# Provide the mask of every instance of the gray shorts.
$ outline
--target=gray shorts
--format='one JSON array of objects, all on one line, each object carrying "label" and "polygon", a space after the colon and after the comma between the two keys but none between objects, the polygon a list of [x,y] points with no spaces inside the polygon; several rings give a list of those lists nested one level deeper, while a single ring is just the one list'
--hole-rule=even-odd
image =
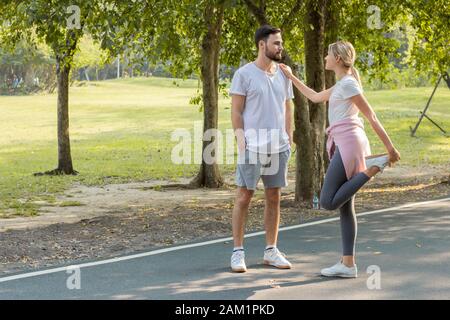
[{"label": "gray shorts", "polygon": [[238,156],[238,163],[236,171],[236,182],[237,186],[246,188],[250,190],[255,190],[260,178],[262,179],[265,188],[277,188],[286,187],[288,184],[287,180],[288,162],[291,155],[291,150],[289,149],[280,153],[268,154],[261,154],[246,150],[244,154]]}]

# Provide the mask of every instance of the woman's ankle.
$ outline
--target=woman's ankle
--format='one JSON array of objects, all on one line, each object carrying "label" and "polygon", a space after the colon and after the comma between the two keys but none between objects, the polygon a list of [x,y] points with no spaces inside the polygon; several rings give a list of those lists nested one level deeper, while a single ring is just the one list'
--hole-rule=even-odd
[{"label": "woman's ankle", "polygon": [[354,256],[343,256],[341,260],[342,263],[346,266],[350,268],[354,266],[355,265],[355,261]]},{"label": "woman's ankle", "polygon": [[371,166],[373,167],[368,168],[364,171],[364,175],[365,174],[370,178],[374,177],[375,175],[381,171],[380,168],[376,166]]}]

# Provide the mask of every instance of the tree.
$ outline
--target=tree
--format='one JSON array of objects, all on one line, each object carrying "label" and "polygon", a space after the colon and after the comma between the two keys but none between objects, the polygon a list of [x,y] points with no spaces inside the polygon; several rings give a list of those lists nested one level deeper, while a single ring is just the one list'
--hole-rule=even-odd
[{"label": "tree", "polygon": [[431,71],[436,75],[448,72],[450,65],[449,57],[450,55],[450,41],[449,37],[450,25],[450,5],[448,1],[440,0],[431,1],[421,0],[406,0],[403,6],[406,10],[408,14],[409,22],[415,31],[411,51],[409,62],[413,64],[418,71],[426,70]]},{"label": "tree", "polygon": [[[325,0],[310,0],[306,2],[306,10],[305,23],[306,29],[304,34],[305,52],[305,66],[307,85],[318,92],[325,89],[324,49],[325,31]],[[309,148],[308,154],[312,154],[312,158],[306,160],[312,162],[312,170],[310,174],[312,178],[312,185],[310,189],[301,189],[301,195],[304,200],[308,200],[312,198],[313,194],[318,194],[321,188],[325,169],[324,155],[325,145],[326,109],[325,103],[313,103],[309,101],[310,116],[308,125],[311,131],[311,140],[302,142],[305,148]],[[307,179],[304,175],[301,179]]]},{"label": "tree", "polygon": [[[154,63],[161,61],[169,61],[168,69],[175,75],[186,78],[194,74],[198,74],[202,83],[201,96],[196,101],[201,104],[203,111],[203,132],[218,128],[219,71],[219,64],[221,53],[222,34],[225,12],[230,6],[230,1],[222,0],[204,0],[200,1],[188,0],[175,1],[171,0],[163,1],[148,1],[144,3],[135,2],[136,7],[140,7],[141,14],[135,17],[132,22],[123,28],[121,36],[123,45],[136,52],[143,52],[142,58]],[[221,186],[223,182],[217,162],[215,150],[217,143],[215,135],[203,138],[202,161],[198,175],[193,180],[190,185],[194,187],[205,187],[216,188]],[[205,157],[211,151],[212,160],[211,164],[205,161]]]},{"label": "tree", "polygon": [[96,79],[98,82],[98,68],[101,68],[103,65],[103,61],[102,52],[100,47],[98,43],[95,43],[91,36],[86,34],[79,40],[79,49],[76,53],[73,60],[73,70],[80,69],[84,74],[85,79],[89,81],[88,69],[93,68],[95,69]]},{"label": "tree", "polygon": [[78,43],[84,33],[87,32],[101,40],[102,48],[110,45],[116,25],[124,18],[118,15],[113,1],[103,0],[88,1],[76,0],[27,0],[5,0],[0,3],[0,10],[2,14],[0,22],[1,28],[1,39],[2,43],[13,47],[22,39],[32,42],[36,41],[42,41],[50,47],[56,60],[56,70],[58,94],[57,98],[58,132],[58,165],[56,169],[44,173],[49,175],[70,174],[77,174],[73,167],[69,131],[69,77]]},{"label": "tree", "polygon": [[[54,81],[53,76],[47,77],[52,70],[54,63],[46,47],[42,45],[36,46],[26,43],[26,41],[20,41],[15,48],[4,48],[0,49],[0,73],[2,76],[0,80],[0,94],[5,93],[7,94],[20,92],[22,94],[40,90],[39,89],[43,86],[51,85]],[[22,81],[19,87],[13,80],[14,77]],[[39,82],[35,80],[39,77]]]},{"label": "tree", "polygon": [[[225,9],[223,1],[208,1],[205,7],[203,18],[207,30],[202,39],[201,48],[201,77],[203,89],[202,93],[204,116],[203,132],[212,129],[218,129],[218,110],[219,88],[219,64],[221,44],[221,35]],[[195,186],[202,186],[216,188],[224,184],[216,161],[211,164],[205,162],[205,152],[209,143],[208,139],[203,139],[202,162],[198,176],[191,182]],[[217,147],[216,137],[212,137],[212,143]],[[215,157],[217,153],[213,150],[212,157]]]}]

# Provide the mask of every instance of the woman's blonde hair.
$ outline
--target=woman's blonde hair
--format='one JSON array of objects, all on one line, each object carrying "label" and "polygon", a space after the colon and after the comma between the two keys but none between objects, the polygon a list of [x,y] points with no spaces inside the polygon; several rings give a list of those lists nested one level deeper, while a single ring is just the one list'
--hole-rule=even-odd
[{"label": "woman's blonde hair", "polygon": [[329,45],[329,52],[334,55],[335,58],[340,57],[343,63],[344,67],[350,68],[353,76],[354,76],[362,88],[361,80],[358,72],[354,66],[354,63],[356,58],[356,54],[355,50],[353,46],[350,42],[344,41],[338,41]]}]

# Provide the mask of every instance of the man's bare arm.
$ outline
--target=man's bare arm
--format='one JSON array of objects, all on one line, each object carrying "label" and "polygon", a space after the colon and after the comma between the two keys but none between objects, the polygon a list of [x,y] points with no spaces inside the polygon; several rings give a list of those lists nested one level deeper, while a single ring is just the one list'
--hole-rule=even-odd
[{"label": "man's bare arm", "polygon": [[245,101],[246,97],[241,95],[232,95],[232,99],[231,118],[232,124],[235,134],[237,141],[238,147],[240,151],[244,151],[246,146],[245,143],[244,127],[243,120],[243,113],[245,105]]},{"label": "man's bare arm", "polygon": [[289,140],[291,147],[293,143],[293,124],[292,126],[293,121],[292,106],[291,100],[286,100],[285,104],[286,108],[285,125],[286,131],[289,137]]}]

